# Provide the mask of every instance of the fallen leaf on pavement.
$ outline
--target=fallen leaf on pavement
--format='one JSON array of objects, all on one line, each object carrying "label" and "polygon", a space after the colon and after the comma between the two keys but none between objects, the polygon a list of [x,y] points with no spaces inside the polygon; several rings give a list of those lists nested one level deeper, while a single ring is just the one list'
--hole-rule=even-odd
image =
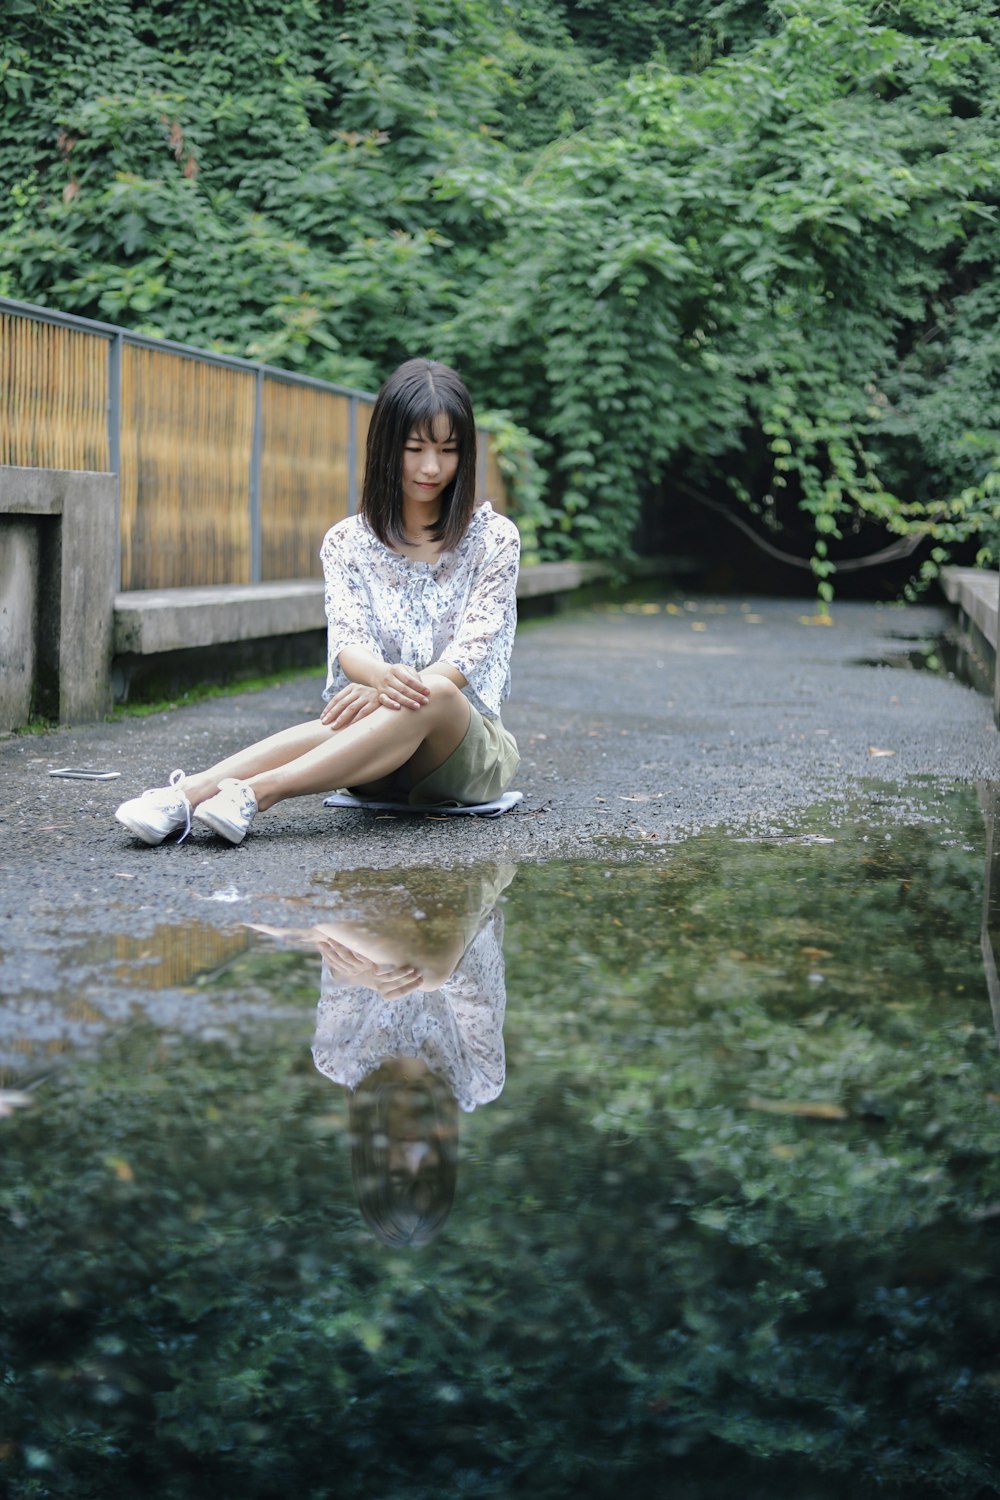
[{"label": "fallen leaf on pavement", "polygon": [[848,1118],[848,1112],[841,1106],[827,1101],[800,1101],[774,1100],[757,1097],[749,1097],[746,1102],[748,1108],[761,1112],[828,1120],[843,1120]]}]

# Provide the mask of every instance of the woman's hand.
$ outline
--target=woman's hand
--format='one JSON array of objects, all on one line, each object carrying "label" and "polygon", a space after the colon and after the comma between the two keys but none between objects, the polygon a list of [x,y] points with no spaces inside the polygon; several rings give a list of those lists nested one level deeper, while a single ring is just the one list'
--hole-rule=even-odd
[{"label": "woman's hand", "polygon": [[417,710],[425,705],[430,695],[429,690],[416,671],[404,665],[381,664],[374,685],[351,682],[335,694],[324,707],[320,715],[320,722],[334,730],[342,729],[372,713],[380,706],[395,710],[406,708]]},{"label": "woman's hand", "polygon": [[422,973],[412,965],[380,964],[356,952],[327,934],[318,939],[317,945],[326,964],[334,976],[374,989],[388,999],[402,998],[422,985]]},{"label": "woman's hand", "polygon": [[378,693],[375,688],[356,683],[350,683],[334,695],[324,707],[320,715],[320,722],[335,730],[342,729],[374,712],[379,705]]},{"label": "woman's hand", "polygon": [[376,689],[379,705],[395,710],[406,708],[416,710],[424,706],[430,698],[429,689],[415,670],[404,665],[384,665],[380,673]]}]

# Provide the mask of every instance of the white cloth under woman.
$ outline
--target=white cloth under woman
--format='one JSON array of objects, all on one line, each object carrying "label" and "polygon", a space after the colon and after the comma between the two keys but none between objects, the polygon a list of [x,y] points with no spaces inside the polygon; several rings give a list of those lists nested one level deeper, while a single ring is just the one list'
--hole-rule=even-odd
[{"label": "white cloth under woman", "polygon": [[413,560],[381,544],[361,515],[345,518],[330,529],[321,546],[328,628],[328,678],[323,697],[327,700],[349,682],[339,663],[340,651],[349,644],[365,646],[388,664],[402,664],[419,671],[438,660],[450,662],[468,680],[464,693],[484,717],[496,719],[510,690],[510,661],[516,623],[516,588],[520,545],[517,527],[486,501],[475,511],[460,543],[433,562]]}]

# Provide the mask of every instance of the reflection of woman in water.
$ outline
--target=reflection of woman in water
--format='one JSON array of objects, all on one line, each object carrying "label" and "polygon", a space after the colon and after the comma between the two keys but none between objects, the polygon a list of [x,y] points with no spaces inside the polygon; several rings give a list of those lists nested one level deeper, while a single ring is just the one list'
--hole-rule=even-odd
[{"label": "reflection of woman in water", "polygon": [[452,1209],[457,1173],[458,1118],[457,1103],[446,1084],[418,1060],[400,1057],[385,1062],[348,1095],[353,1184],[363,1218],[382,1243],[393,1246],[426,1244],[436,1237]]},{"label": "reflection of woman in water", "polygon": [[425,1244],[439,1232],[451,1209],[456,1183],[459,1110],[468,1112],[500,1095],[506,1077],[502,1029],[505,1001],[501,913],[492,908],[515,874],[511,866],[488,866],[464,871],[416,870],[366,874],[356,888],[345,876],[345,914],[295,933],[264,929],[275,935],[309,942],[322,952],[323,966],[313,1053],[317,1069],[348,1090],[353,1179],[361,1213],[378,1238],[389,1245]]}]

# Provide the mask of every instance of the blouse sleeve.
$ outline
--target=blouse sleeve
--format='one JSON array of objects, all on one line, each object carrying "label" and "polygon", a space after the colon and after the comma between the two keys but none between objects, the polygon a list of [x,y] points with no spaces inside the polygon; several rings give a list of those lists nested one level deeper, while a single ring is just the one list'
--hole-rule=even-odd
[{"label": "blouse sleeve", "polygon": [[327,700],[348,683],[348,679],[339,662],[340,651],[349,644],[363,645],[379,657],[383,656],[370,598],[348,536],[341,523],[330,529],[324,539],[320,553],[325,582],[325,607],[327,622],[328,675],[323,697]]},{"label": "blouse sleeve", "polygon": [[501,524],[489,538],[486,553],[476,570],[465,609],[454,639],[443,653],[443,659],[455,666],[467,680],[474,700],[492,716],[497,716],[510,688],[510,662],[516,626],[516,593],[520,548],[519,533],[512,522],[500,517]]},{"label": "blouse sleeve", "polygon": [[506,1073],[503,1028],[506,999],[504,964],[502,954],[503,920],[499,911],[494,911],[467,950],[455,972],[464,981],[453,986],[447,980],[440,991],[448,1001],[460,1042],[463,1064],[460,1088],[455,1092],[461,1108],[467,1112],[498,1097],[504,1086]]},{"label": "blouse sleeve", "polygon": [[335,976],[325,961],[322,966],[321,991],[312,1050],[316,1069],[335,1082],[354,1089],[371,1068],[367,1049],[369,1012],[371,1008],[372,992]]}]

